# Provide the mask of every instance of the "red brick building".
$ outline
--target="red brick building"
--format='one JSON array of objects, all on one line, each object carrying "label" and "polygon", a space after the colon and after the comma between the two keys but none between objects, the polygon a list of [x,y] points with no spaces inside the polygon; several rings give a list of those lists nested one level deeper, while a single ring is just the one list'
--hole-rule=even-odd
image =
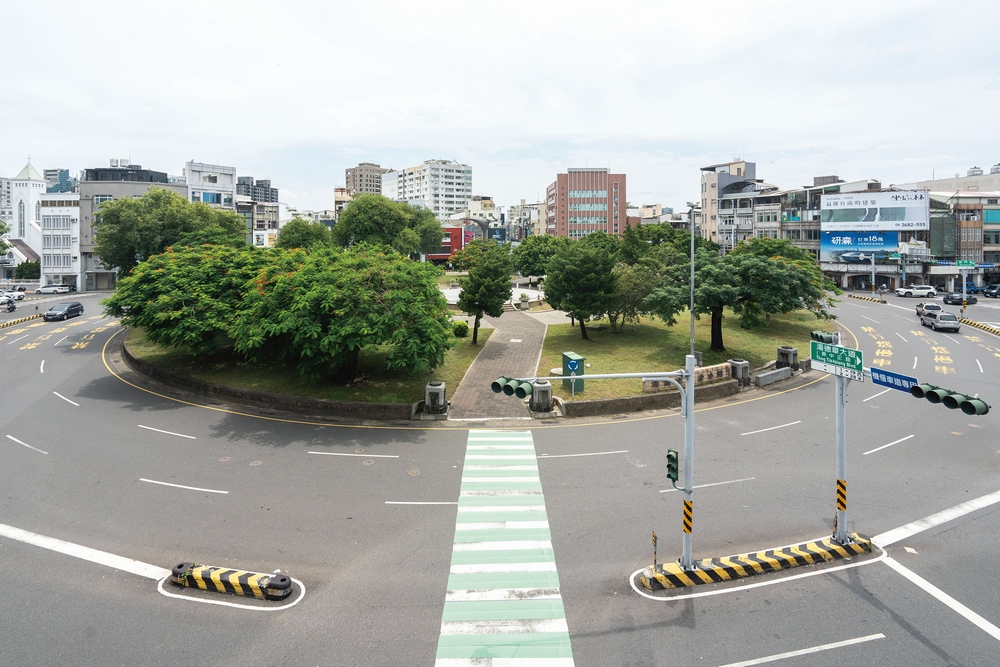
[{"label": "red brick building", "polygon": [[607,169],[599,168],[568,169],[566,173],[557,175],[556,181],[547,188],[545,234],[579,239],[594,231],[603,231],[609,234],[620,235],[628,223],[626,215],[626,174],[610,174]]}]

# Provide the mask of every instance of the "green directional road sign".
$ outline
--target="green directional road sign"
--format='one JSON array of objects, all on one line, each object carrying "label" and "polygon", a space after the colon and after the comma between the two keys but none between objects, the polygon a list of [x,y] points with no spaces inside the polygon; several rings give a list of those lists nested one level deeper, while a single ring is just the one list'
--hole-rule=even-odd
[{"label": "green directional road sign", "polygon": [[810,341],[812,368],[832,374],[863,382],[864,377],[862,351],[837,345],[814,341]]},{"label": "green directional road sign", "polygon": [[956,263],[957,268],[976,268],[976,262],[969,260],[957,260]]}]

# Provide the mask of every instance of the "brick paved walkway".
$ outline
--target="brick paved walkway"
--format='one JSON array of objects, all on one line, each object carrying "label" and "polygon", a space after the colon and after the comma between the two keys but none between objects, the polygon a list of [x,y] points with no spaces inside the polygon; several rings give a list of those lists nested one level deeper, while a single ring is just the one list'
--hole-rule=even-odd
[{"label": "brick paved walkway", "polygon": [[489,385],[499,376],[520,377],[529,377],[534,375],[544,340],[546,325],[521,311],[507,311],[498,318],[485,318],[495,329],[457,389],[452,394],[449,419],[529,418],[526,403],[513,397],[493,393]]}]

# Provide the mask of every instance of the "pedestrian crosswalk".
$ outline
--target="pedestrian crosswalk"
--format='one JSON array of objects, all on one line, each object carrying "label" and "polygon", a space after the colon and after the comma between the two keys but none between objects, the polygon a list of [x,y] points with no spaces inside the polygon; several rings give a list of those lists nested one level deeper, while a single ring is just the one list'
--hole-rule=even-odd
[{"label": "pedestrian crosswalk", "polygon": [[531,432],[472,430],[469,435],[459,501],[452,558],[435,667],[573,667],[573,659],[533,441]]}]

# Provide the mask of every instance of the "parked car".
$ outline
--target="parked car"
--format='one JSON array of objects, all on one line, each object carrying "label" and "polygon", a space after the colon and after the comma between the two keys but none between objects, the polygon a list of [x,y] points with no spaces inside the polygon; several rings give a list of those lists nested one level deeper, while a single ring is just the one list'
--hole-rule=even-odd
[{"label": "parked car", "polygon": [[3,295],[11,298],[17,301],[24,300],[24,292],[15,290],[7,290],[2,293]]},{"label": "parked car", "polygon": [[929,297],[933,297],[937,295],[937,291],[934,287],[927,285],[913,285],[906,287],[900,287],[895,289],[895,294],[899,296],[912,297],[912,296]]},{"label": "parked car", "polygon": [[60,303],[53,306],[43,314],[44,321],[65,320],[70,317],[82,315],[84,311],[83,305],[79,302],[69,302],[67,303]]},{"label": "parked car", "polygon": [[[963,294],[960,292],[952,292],[943,295],[943,301],[945,304],[962,305],[963,301]],[[967,294],[965,300],[967,304],[973,304],[977,303],[977,297]]]},{"label": "parked car", "polygon": [[69,292],[69,286],[65,285],[49,284],[36,289],[36,294],[61,294]]},{"label": "parked car", "polygon": [[921,316],[921,325],[931,327],[934,331],[943,330],[948,330],[956,332],[960,330],[960,323],[958,319],[954,314],[944,311],[938,312],[928,312]]},{"label": "parked car", "polygon": [[925,313],[932,312],[939,312],[943,310],[941,306],[935,303],[926,302],[921,302],[916,305],[916,313],[918,317],[922,317]]},{"label": "parked car", "polygon": [[996,298],[1000,297],[1000,284],[991,284],[984,290],[983,295],[990,298]]}]

